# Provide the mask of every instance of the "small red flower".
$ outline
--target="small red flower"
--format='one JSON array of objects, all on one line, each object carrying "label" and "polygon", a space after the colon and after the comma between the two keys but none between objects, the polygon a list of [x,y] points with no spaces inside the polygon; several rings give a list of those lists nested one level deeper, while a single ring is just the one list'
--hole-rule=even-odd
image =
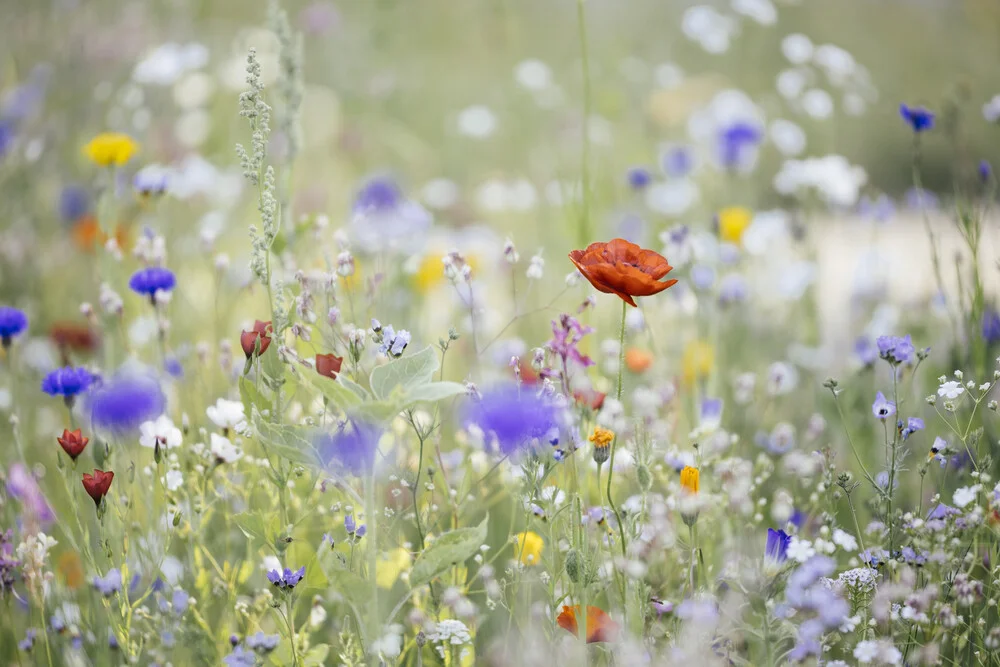
[{"label": "small red flower", "polygon": [[90,440],[87,437],[83,437],[80,429],[71,432],[65,428],[61,437],[57,437],[57,441],[66,453],[75,462],[77,458],[84,450]]},{"label": "small red flower", "polygon": [[106,472],[94,468],[93,475],[84,472],[82,482],[88,495],[94,500],[96,506],[100,506],[102,500],[108,492],[114,477],[114,472],[110,471]]},{"label": "small red flower", "polygon": [[95,333],[88,324],[73,322],[56,322],[50,330],[50,337],[59,348],[83,352],[93,351],[99,342]]},{"label": "small red flower", "polygon": [[317,354],[315,359],[316,369],[317,373],[328,378],[335,379],[341,370],[343,358],[331,354]]},{"label": "small red flower", "polygon": [[656,294],[674,285],[678,280],[659,281],[673,269],[664,257],[654,251],[646,249],[623,239],[614,239],[609,242],[592,243],[585,249],[571,251],[568,256],[583,276],[599,291],[617,295],[629,305],[637,307],[633,297],[644,297]]},{"label": "small red flower", "polygon": [[606,398],[606,394],[592,389],[585,389],[574,392],[574,397],[577,403],[587,407],[594,411],[598,411],[602,408]]},{"label": "small red flower", "polygon": [[271,341],[272,326],[270,321],[264,322],[256,320],[253,328],[249,331],[244,330],[240,337],[241,346],[248,360],[254,353],[258,337],[260,340],[260,346],[259,355],[264,354]]},{"label": "small red flower", "polygon": [[[620,626],[605,612],[597,607],[587,605],[586,643],[607,642],[614,642],[617,638]],[[557,618],[558,625],[572,634],[577,635],[578,631],[577,615],[580,611],[579,605],[563,606],[561,612]]]}]

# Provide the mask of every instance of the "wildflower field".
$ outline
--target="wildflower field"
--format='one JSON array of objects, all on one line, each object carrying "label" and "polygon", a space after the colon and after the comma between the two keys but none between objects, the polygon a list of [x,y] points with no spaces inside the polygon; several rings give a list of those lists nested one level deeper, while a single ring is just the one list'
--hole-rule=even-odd
[{"label": "wildflower field", "polygon": [[996,76],[1000,10],[993,1],[739,0],[708,2],[589,0],[94,2],[6,2],[0,76],[0,665],[90,666],[551,665],[1000,665],[1000,434],[997,180],[990,163],[1000,165],[1000,80]]}]

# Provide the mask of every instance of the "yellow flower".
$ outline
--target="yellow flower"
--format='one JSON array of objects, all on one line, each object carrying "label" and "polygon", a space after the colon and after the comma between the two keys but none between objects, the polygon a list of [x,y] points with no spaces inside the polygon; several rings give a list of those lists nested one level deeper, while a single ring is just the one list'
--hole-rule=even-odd
[{"label": "yellow flower", "polygon": [[389,589],[391,588],[399,577],[401,573],[409,569],[411,565],[411,557],[409,552],[405,548],[399,547],[388,552],[387,558],[377,561],[376,568],[376,582],[379,587]]},{"label": "yellow flower", "polygon": [[743,207],[728,207],[720,210],[717,217],[719,226],[719,235],[722,240],[734,244],[740,244],[743,235],[745,231],[751,223],[753,216],[752,212],[748,209]]},{"label": "yellow flower", "polygon": [[[423,257],[412,277],[413,283],[418,292],[426,294],[445,281],[444,263],[442,259],[445,253],[441,252],[432,252]],[[466,256],[466,262],[475,274],[479,264],[474,256]]]},{"label": "yellow flower", "polygon": [[543,539],[537,534],[531,531],[526,531],[516,535],[516,548],[521,564],[529,566],[541,564],[541,555],[544,544]]},{"label": "yellow flower", "polygon": [[710,374],[714,366],[714,348],[708,343],[701,340],[694,340],[687,345],[683,353],[681,366],[684,381],[689,384]]},{"label": "yellow flower", "polygon": [[685,466],[680,473],[680,483],[683,489],[688,492],[693,494],[697,494],[699,490],[699,469],[689,466]]},{"label": "yellow flower", "polygon": [[120,133],[107,132],[99,134],[92,139],[82,148],[86,157],[99,166],[105,167],[110,165],[121,166],[127,163],[140,146],[130,136]]},{"label": "yellow flower", "polygon": [[595,426],[593,433],[589,438],[589,441],[593,443],[598,447],[607,447],[612,441],[615,435],[613,431],[604,428],[600,426]]}]

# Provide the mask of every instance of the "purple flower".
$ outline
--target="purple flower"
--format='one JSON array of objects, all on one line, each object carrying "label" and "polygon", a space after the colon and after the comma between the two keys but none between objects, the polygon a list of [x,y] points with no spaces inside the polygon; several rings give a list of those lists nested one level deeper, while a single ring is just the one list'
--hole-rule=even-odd
[{"label": "purple flower", "polygon": [[738,273],[728,273],[720,280],[718,297],[720,304],[725,305],[740,303],[746,301],[749,291],[747,282],[743,275]]},{"label": "purple flower", "polygon": [[921,418],[915,417],[910,417],[905,427],[903,427],[901,420],[898,425],[902,439],[905,440],[912,434],[924,428],[924,422]]},{"label": "purple flower", "polygon": [[401,330],[397,333],[391,325],[387,325],[383,329],[380,324],[378,329],[374,328],[378,321],[373,319],[373,330],[381,334],[381,343],[379,349],[380,353],[388,356],[399,357],[411,341],[411,335],[409,331],[405,330]]},{"label": "purple flower", "polygon": [[546,398],[526,389],[522,391],[516,385],[506,384],[484,393],[481,400],[469,404],[464,421],[466,425],[476,424],[488,438],[495,439],[500,451],[505,455],[511,455],[524,448],[530,446],[533,438],[544,438],[551,429],[557,427],[555,408]]},{"label": "purple flower", "polygon": [[724,404],[723,399],[711,398],[705,398],[701,401],[700,408],[700,422],[703,424],[711,424],[718,425],[721,421]]},{"label": "purple flower", "polygon": [[263,631],[259,631],[253,635],[247,636],[246,641],[247,646],[254,651],[264,653],[268,653],[276,649],[280,640],[280,636],[276,634],[272,635],[266,635]]},{"label": "purple flower", "polygon": [[980,179],[983,183],[987,183],[989,181],[992,174],[992,166],[988,160],[982,159],[979,164],[977,170]]},{"label": "purple flower", "polygon": [[670,602],[661,600],[654,597],[650,599],[651,605],[658,616],[662,616],[664,614],[671,613],[674,609],[674,605]]},{"label": "purple flower", "polygon": [[87,407],[93,424],[117,434],[123,434],[137,429],[141,423],[155,419],[162,414],[165,408],[166,400],[159,383],[153,375],[134,368],[123,368],[108,380],[95,382],[87,397]]},{"label": "purple flower", "polygon": [[4,599],[7,592],[13,589],[13,585],[16,581],[21,564],[18,560],[14,559],[13,531],[10,529],[0,533],[0,600]]},{"label": "purple flower", "polygon": [[89,196],[85,188],[75,185],[70,185],[63,188],[59,197],[58,207],[61,217],[67,222],[75,222],[88,213],[90,209],[90,205]]},{"label": "purple flower", "polygon": [[121,572],[116,568],[111,568],[104,577],[95,576],[93,580],[93,585],[104,597],[108,598],[119,592],[122,587],[122,579]]},{"label": "purple flower", "polygon": [[887,400],[881,391],[878,391],[872,409],[874,416],[882,420],[883,420],[895,414],[896,410],[895,403]]},{"label": "purple flower", "polygon": [[46,375],[41,384],[42,391],[53,396],[62,396],[68,400],[87,390],[95,378],[90,372],[83,368],[64,367],[55,369]]},{"label": "purple flower", "polygon": [[323,434],[318,437],[316,446],[321,462],[328,467],[336,467],[356,476],[370,475],[374,465],[378,442],[383,432],[376,426],[359,421],[345,423],[335,434]]},{"label": "purple flower", "polygon": [[765,559],[775,565],[779,565],[785,562],[787,558],[787,550],[791,537],[782,530],[777,530],[768,528],[765,549]]},{"label": "purple flower", "polygon": [[863,195],[860,200],[858,206],[858,212],[861,217],[871,219],[877,222],[885,222],[891,219],[895,213],[895,205],[892,199],[883,193],[873,200],[867,195]]},{"label": "purple flower", "polygon": [[957,509],[942,503],[940,503],[930,511],[927,516],[928,520],[937,519],[944,519],[950,516],[962,513]]},{"label": "purple flower", "polygon": [[904,195],[904,200],[907,207],[914,209],[937,209],[940,204],[939,199],[936,194],[925,189],[915,188],[910,188]]},{"label": "purple flower", "polygon": [[865,337],[860,337],[855,342],[854,349],[857,357],[863,366],[868,367],[873,366],[878,357],[878,351],[869,338]]},{"label": "purple flower", "polygon": [[593,328],[581,325],[578,320],[567,314],[561,314],[558,320],[552,320],[552,326],[553,338],[546,343],[546,347],[559,357],[565,363],[571,361],[583,367],[588,367],[594,364],[593,360],[579,351],[578,347],[584,336],[593,332]]},{"label": "purple flower", "polygon": [[305,565],[297,570],[292,570],[286,567],[280,573],[276,570],[269,571],[266,576],[270,582],[281,590],[292,590],[301,580],[305,574]]},{"label": "purple flower", "polygon": [[690,268],[690,279],[695,288],[699,290],[708,290],[713,286],[716,278],[716,274],[715,269],[710,266],[703,264],[696,264]]},{"label": "purple flower", "polygon": [[911,335],[904,336],[906,337],[890,336],[880,336],[875,340],[879,351],[879,356],[894,365],[908,362],[912,359],[915,349],[911,341]]},{"label": "purple flower", "polygon": [[257,663],[257,657],[255,653],[246,649],[242,646],[235,646],[231,654],[223,658],[223,663],[228,667],[256,667]]},{"label": "purple flower", "polygon": [[758,126],[744,121],[738,121],[721,129],[718,134],[717,141],[718,158],[722,166],[727,169],[737,169],[745,167],[752,161],[753,151],[763,139],[763,132]]},{"label": "purple flower", "polygon": [[377,176],[365,183],[357,194],[353,207],[352,229],[359,246],[367,252],[375,252],[381,249],[393,249],[406,248],[409,241],[416,240],[431,226],[432,220],[430,215],[420,204],[405,198],[400,188],[391,178],[384,176]]},{"label": "purple flower", "polygon": [[694,166],[694,162],[691,150],[689,147],[682,145],[673,145],[667,147],[660,156],[660,167],[667,176],[675,178],[681,178],[690,173]]},{"label": "purple flower", "polygon": [[6,306],[0,306],[0,343],[4,347],[9,347],[12,338],[21,333],[28,327],[28,320],[24,312],[18,309]]},{"label": "purple flower", "polygon": [[158,291],[168,292],[174,289],[176,281],[175,275],[168,269],[161,267],[151,266],[136,271],[129,280],[129,287],[138,294],[147,296],[152,299]]},{"label": "purple flower", "polygon": [[30,628],[26,631],[25,638],[18,643],[18,649],[25,652],[30,651],[33,647],[35,639],[37,636],[37,632],[34,628]]},{"label": "purple flower", "polygon": [[632,167],[627,171],[626,178],[628,185],[635,190],[641,190],[647,187],[652,182],[652,177],[649,171],[644,167]]},{"label": "purple flower", "polygon": [[55,514],[34,477],[23,463],[18,462],[11,465],[7,475],[6,485],[7,493],[18,500],[35,521],[44,524],[52,522],[55,518]]},{"label": "purple flower", "polygon": [[911,127],[916,134],[933,128],[935,116],[934,113],[921,106],[911,107],[902,102],[899,109],[900,115]]},{"label": "purple flower", "polygon": [[993,308],[990,308],[984,313],[981,328],[983,338],[989,345],[1000,341],[1000,312]]}]

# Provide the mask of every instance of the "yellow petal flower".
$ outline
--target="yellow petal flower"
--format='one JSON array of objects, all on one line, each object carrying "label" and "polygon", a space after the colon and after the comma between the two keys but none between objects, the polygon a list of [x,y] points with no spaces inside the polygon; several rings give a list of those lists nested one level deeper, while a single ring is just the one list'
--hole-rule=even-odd
[{"label": "yellow petal flower", "polygon": [[531,531],[527,531],[518,534],[516,537],[516,545],[515,550],[519,555],[519,559],[521,564],[529,566],[541,564],[541,555],[544,544],[543,539],[537,534]]},{"label": "yellow petal flower", "polygon": [[390,589],[398,579],[402,573],[410,568],[411,564],[411,557],[408,551],[401,546],[388,552],[387,558],[378,560],[376,566],[376,583],[381,588]]},{"label": "yellow petal flower", "polygon": [[722,240],[734,244],[740,244],[743,234],[752,222],[753,214],[749,209],[742,207],[727,207],[718,212],[719,235]]},{"label": "yellow petal flower", "polygon": [[699,469],[689,466],[685,466],[680,473],[680,483],[683,489],[688,492],[693,494],[697,494],[699,490]]},{"label": "yellow petal flower", "polygon": [[106,132],[99,134],[89,141],[83,148],[84,155],[97,165],[104,167],[112,165],[121,166],[127,163],[138,149],[139,145],[129,136],[121,133]]},{"label": "yellow petal flower", "polygon": [[684,349],[681,363],[684,382],[691,385],[695,380],[709,376],[714,366],[714,348],[708,343],[701,340],[693,340]]}]

